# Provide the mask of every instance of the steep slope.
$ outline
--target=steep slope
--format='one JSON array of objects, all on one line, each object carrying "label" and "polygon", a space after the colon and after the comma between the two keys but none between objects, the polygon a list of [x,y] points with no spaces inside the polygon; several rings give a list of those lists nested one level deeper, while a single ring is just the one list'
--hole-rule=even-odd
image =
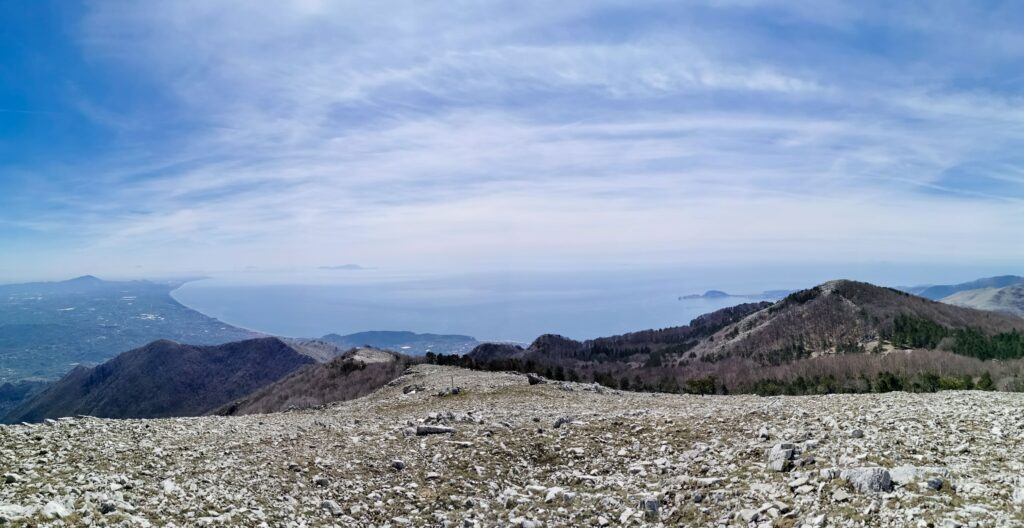
[{"label": "steep slope", "polygon": [[1013,275],[1007,275],[984,278],[973,281],[952,285],[935,285],[901,288],[903,291],[929,299],[934,300],[939,300],[954,294],[965,291],[987,288],[1000,288],[1012,285],[1024,283],[1024,277]]},{"label": "steep slope", "polygon": [[351,347],[347,348],[343,348],[335,344],[319,339],[293,338],[279,338],[284,342],[299,352],[310,357],[320,363],[325,363],[347,352]]},{"label": "steep slope", "polygon": [[9,413],[4,419],[8,422],[32,421],[78,414],[112,418],[140,418],[201,415],[283,377],[301,367],[314,363],[313,359],[300,353],[276,338],[262,338],[216,346],[184,345],[164,340],[124,353],[94,368],[77,367],[60,380]]},{"label": "steep slope", "polygon": [[1024,317],[1024,283],[1000,288],[985,288],[960,292],[944,298],[942,302],[959,306],[983,310],[1002,312]]},{"label": "steep slope", "polygon": [[334,344],[346,350],[355,347],[370,347],[398,352],[409,355],[423,355],[428,352],[448,354],[462,354],[470,351],[479,343],[475,338],[463,335],[423,334],[405,331],[366,331],[347,335],[329,334],[320,339]]},{"label": "steep slope", "polygon": [[890,339],[910,321],[948,329],[972,329],[985,336],[1024,330],[1024,320],[1002,314],[976,310],[940,303],[892,289],[859,282],[839,280],[795,293],[781,301],[717,332],[710,338],[703,341],[692,351],[699,357],[723,358],[733,356],[754,358],[762,362],[776,364],[819,353],[861,351],[864,346],[882,339]]},{"label": "steep slope", "polygon": [[239,415],[274,412],[320,406],[327,403],[354,399],[370,393],[401,375],[412,362],[412,358],[391,352],[365,348],[352,350],[326,363],[303,367],[282,379],[265,386],[246,396],[221,407],[209,414]]}]

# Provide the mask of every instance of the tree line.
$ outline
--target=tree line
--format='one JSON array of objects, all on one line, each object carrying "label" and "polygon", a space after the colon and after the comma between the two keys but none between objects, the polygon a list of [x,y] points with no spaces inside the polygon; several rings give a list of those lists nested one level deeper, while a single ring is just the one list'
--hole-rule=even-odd
[{"label": "tree line", "polygon": [[902,316],[895,319],[890,341],[899,348],[923,348],[930,349],[945,348],[954,353],[985,360],[1002,360],[1015,359],[1024,357],[1024,335],[1016,331],[1000,333],[989,336],[976,329],[951,329],[929,320]]}]

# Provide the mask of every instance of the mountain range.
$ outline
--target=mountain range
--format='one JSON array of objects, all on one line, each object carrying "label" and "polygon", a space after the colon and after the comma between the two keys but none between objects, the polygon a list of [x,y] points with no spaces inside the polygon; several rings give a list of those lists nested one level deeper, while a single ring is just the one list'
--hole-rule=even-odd
[{"label": "mountain range", "polygon": [[958,292],[942,299],[942,302],[960,306],[984,310],[1002,312],[1024,317],[1024,282],[1003,287],[989,287]]},{"label": "mountain range", "polygon": [[109,418],[150,418],[212,414],[247,414],[309,407],[358,397],[378,388],[401,374],[413,359],[399,354],[371,349],[354,349],[322,362],[321,348],[304,343],[290,344],[278,338],[268,337],[214,346],[187,345],[161,340],[122,354],[96,367],[77,367],[62,378],[9,412],[2,420],[9,423],[81,415]]},{"label": "mountain range", "polygon": [[[123,352],[147,346],[155,341],[164,340],[193,345],[215,345],[262,337],[260,333],[235,327],[186,307],[175,300],[170,293],[181,285],[183,281],[107,281],[88,275],[65,281],[0,285],[0,417],[76,368],[97,365],[113,358]],[[282,338],[290,346],[319,362],[327,362],[355,347],[376,347],[412,355],[422,355],[429,351],[449,354],[467,352],[479,343],[470,336],[425,334],[396,331],[376,331],[344,335],[331,334],[320,339]]]},{"label": "mountain range", "polygon": [[[990,307],[1021,301],[1024,285],[964,290],[939,302],[898,290],[842,279],[790,294],[778,302],[748,302],[697,317],[686,325],[578,341],[554,334],[541,335],[529,346],[478,342],[469,336],[382,332],[368,332],[311,339],[262,337],[217,345],[180,344],[163,338],[119,355],[95,367],[78,366],[46,388],[25,383],[0,385],[0,402],[12,408],[4,421],[31,421],[78,414],[117,418],[261,413],[321,405],[364,395],[401,375],[407,366],[420,361],[406,354],[424,354],[427,361],[487,369],[536,372],[557,379],[582,379],[622,388],[675,391],[692,385],[702,391],[758,391],[780,379],[807,391],[870,390],[878,377],[899,358],[907,358],[894,376],[909,384],[934,370],[949,376],[969,377],[971,385],[983,373],[1016,379],[1024,349],[1024,319],[1008,313],[958,306],[953,303]],[[13,298],[85,296],[78,299],[107,299],[114,288],[120,293],[155,288],[154,283],[107,283],[89,277],[63,283],[41,283],[8,290]],[[1001,277],[969,284],[1000,284],[1011,279]],[[918,387],[935,388],[931,377]],[[811,388],[804,377],[816,379]]]},{"label": "mountain range", "polygon": [[950,285],[926,285],[910,287],[903,287],[897,288],[903,291],[929,299],[936,300],[940,300],[960,292],[990,288],[1002,288],[1008,286],[1024,283],[1024,277],[1013,275],[1006,275],[979,279],[972,281]]},{"label": "mountain range", "polygon": [[[929,371],[952,373],[958,368],[970,369],[960,374],[976,375],[988,359],[1013,360],[1024,356],[1024,318],[945,304],[896,290],[842,279],[793,293],[777,303],[747,303],[705,315],[684,326],[595,339],[581,342],[555,335],[540,336],[528,347],[492,344],[481,345],[462,359],[440,358],[440,362],[489,369],[534,371],[561,379],[587,379],[614,386],[672,391],[706,375],[717,379],[719,391],[723,390],[722,380],[729,380],[728,390],[750,391],[766,375],[780,373],[773,367],[812,363],[823,373],[839,364],[849,371],[852,360],[863,373],[878,374],[877,370],[914,349],[936,351],[928,360],[903,367],[908,378]],[[859,390],[844,380],[833,380],[841,390]]]}]

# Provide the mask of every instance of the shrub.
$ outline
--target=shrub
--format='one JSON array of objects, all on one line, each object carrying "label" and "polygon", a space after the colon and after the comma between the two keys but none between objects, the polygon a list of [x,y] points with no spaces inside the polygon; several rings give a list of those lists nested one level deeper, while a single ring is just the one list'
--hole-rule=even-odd
[{"label": "shrub", "polygon": [[988,391],[994,390],[995,388],[991,374],[987,371],[982,374],[977,383],[975,387],[979,390]]},{"label": "shrub", "polygon": [[686,392],[693,394],[698,394],[702,395],[709,394],[714,394],[716,390],[716,379],[712,376],[708,375],[703,377],[687,379],[685,383]]}]

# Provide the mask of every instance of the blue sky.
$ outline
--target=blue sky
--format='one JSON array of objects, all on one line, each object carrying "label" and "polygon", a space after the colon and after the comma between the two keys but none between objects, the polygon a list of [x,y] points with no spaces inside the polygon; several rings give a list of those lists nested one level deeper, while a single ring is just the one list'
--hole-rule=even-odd
[{"label": "blue sky", "polygon": [[210,1],[94,2],[0,1],[0,280],[53,278],[89,273],[111,276],[146,276],[262,270],[302,270],[353,263],[376,269],[485,271],[508,268],[548,270],[744,266],[972,266],[1013,271],[1024,255],[1024,9],[1020,2],[649,1],[473,2]]}]

